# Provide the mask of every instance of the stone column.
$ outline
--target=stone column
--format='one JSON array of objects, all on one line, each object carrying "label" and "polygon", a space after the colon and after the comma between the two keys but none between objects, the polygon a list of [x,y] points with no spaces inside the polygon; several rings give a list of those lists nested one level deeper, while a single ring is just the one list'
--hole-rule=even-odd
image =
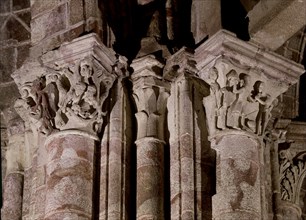
[{"label": "stone column", "polygon": [[[19,117],[18,121],[17,119],[12,117],[18,117],[14,111],[9,111],[4,113],[5,120],[8,120],[8,126],[7,130],[8,136],[8,141],[6,155],[5,154],[6,162],[6,175],[3,179],[3,192],[2,197],[3,205],[1,209],[1,219],[5,220],[18,219],[22,218],[23,187],[24,181],[24,160],[23,156],[26,152],[25,148],[25,140],[24,131],[25,133],[24,123]],[[11,118],[12,120],[7,119]]]},{"label": "stone column", "polygon": [[137,109],[136,117],[138,126],[136,143],[137,149],[137,194],[136,199],[137,215],[137,219],[164,219],[164,148],[165,144],[164,135],[166,103],[168,96],[168,91],[167,84],[161,80],[161,68],[164,66],[152,56],[148,56],[134,60],[131,66],[134,70],[132,77],[133,85],[133,94]]},{"label": "stone column", "polygon": [[8,149],[6,153],[7,167],[6,176],[3,180],[3,206],[1,210],[1,217],[3,220],[18,219],[22,219],[22,211],[23,189],[23,183],[24,175],[22,165],[21,157],[20,152],[21,154],[21,149],[24,145],[24,134],[16,134],[9,137]]},{"label": "stone column", "polygon": [[211,86],[210,96],[204,98],[203,102],[206,112],[211,145],[217,152],[217,165],[216,169],[217,181],[216,194],[213,198],[213,219],[261,219],[262,205],[260,185],[264,183],[260,165],[263,161],[263,143],[262,138],[271,116],[271,110],[278,104],[277,97],[288,89],[290,85],[297,82],[298,78],[303,72],[303,67],[271,52],[262,50],[257,45],[239,40],[229,32],[220,31],[196,49],[195,54],[200,77]]},{"label": "stone column", "polygon": [[213,198],[213,213],[214,219],[261,219],[261,211],[260,188],[261,181],[260,178],[260,171],[259,150],[261,143],[256,136],[251,135],[246,132],[240,131],[225,131],[211,138],[213,148],[217,150],[217,165],[216,169],[217,175],[217,193]]},{"label": "stone column", "polygon": [[59,132],[49,136],[44,146],[47,148],[48,157],[46,183],[46,200],[45,215],[44,219],[91,219],[92,213],[93,178],[93,167],[94,157],[95,141],[97,138],[86,133],[80,132],[66,131],[68,132]]},{"label": "stone column", "polygon": [[[44,170],[36,169],[39,185],[45,181],[46,195],[43,219],[77,219],[81,218],[88,219],[96,218],[98,211],[99,190],[94,187],[94,178],[99,169],[94,155],[97,145],[96,141],[101,141],[97,136],[103,132],[103,116],[108,112],[102,112],[103,105],[115,80],[121,73],[116,67],[118,62],[114,52],[103,45],[95,34],[89,34],[62,45],[59,49],[48,52],[41,57],[42,64],[28,63],[15,72],[13,76],[22,96],[18,101],[16,106],[23,117],[29,119],[34,130],[42,137],[48,137],[44,144],[39,144],[38,152],[43,152],[45,147],[47,156],[46,175],[44,180]],[[26,79],[24,72],[29,73]]]},{"label": "stone column", "polygon": [[[122,75],[117,81],[110,93],[110,102],[108,106],[108,110],[110,113],[101,143],[101,156],[100,185],[100,206],[99,219],[128,219],[131,212],[131,197],[130,193],[131,171],[131,165],[130,160],[131,160],[132,132],[133,132],[131,107],[130,105],[128,92],[127,88],[128,78]],[[121,56],[119,60],[126,62]],[[124,69],[126,71],[125,66]]]},{"label": "stone column", "polygon": [[171,81],[171,94],[168,101],[168,126],[170,134],[170,180],[171,190],[170,194],[171,198],[171,219],[211,219],[211,186],[212,175],[209,172],[214,168],[213,160],[210,154],[211,153],[208,144],[208,140],[206,124],[202,100],[204,96],[209,94],[209,90],[208,84],[196,76],[197,70],[195,64],[193,52],[183,48],[167,60],[166,66],[164,70],[164,77]]}]

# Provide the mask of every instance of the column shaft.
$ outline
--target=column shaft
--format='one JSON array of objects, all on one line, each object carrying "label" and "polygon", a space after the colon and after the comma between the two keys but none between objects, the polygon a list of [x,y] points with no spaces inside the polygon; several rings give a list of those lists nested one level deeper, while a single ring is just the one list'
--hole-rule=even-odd
[{"label": "column shaft", "polygon": [[46,146],[48,153],[48,158],[46,184],[46,196],[45,219],[92,219],[92,206],[93,184],[93,156],[95,145],[95,140],[91,137],[85,134],[62,133],[56,133],[55,135],[51,135],[46,142]]},{"label": "column shaft", "polygon": [[4,181],[3,188],[4,188],[3,199],[4,197],[3,204],[1,215],[2,219],[5,220],[21,219],[22,217],[22,206],[23,184],[23,179],[24,177],[22,173],[9,173],[6,177]]},{"label": "column shaft", "polygon": [[238,131],[232,133],[228,131],[229,132],[215,138],[212,143],[213,147],[218,151],[216,171],[217,175],[217,193],[213,198],[213,218],[217,220],[234,219],[261,219],[260,178],[260,170],[259,151],[260,143],[254,135],[254,137],[238,132],[240,134],[234,134]]},{"label": "column shaft", "polygon": [[280,179],[279,168],[278,149],[278,142],[276,141],[272,143],[271,144],[271,148],[270,152],[271,158],[271,173],[272,179],[271,177],[272,183],[272,198],[273,216],[273,220],[282,220],[282,216],[280,212],[280,203],[281,199],[280,188],[280,184],[279,177]]},{"label": "column shaft", "polygon": [[100,210],[99,219],[128,219],[130,211],[130,207],[131,202],[129,194],[130,190],[130,162],[131,134],[132,130],[131,126],[130,107],[127,98],[125,89],[121,80],[113,89],[112,96],[115,103],[110,114],[109,123],[106,127],[101,145],[101,161],[100,184]]},{"label": "column shaft", "polygon": [[163,210],[164,202],[163,203],[164,197],[163,181],[164,167],[164,142],[157,139],[149,137],[145,137],[136,141],[137,149],[137,220],[154,219],[164,219],[164,214]]},{"label": "column shaft", "polygon": [[189,77],[182,75],[173,82],[171,89],[171,95],[169,99],[168,106],[169,111],[168,120],[170,135],[170,163],[171,205],[171,219],[211,219],[211,197],[212,189],[211,185],[213,178],[211,170],[214,169],[213,156],[209,148],[208,144],[205,119],[204,111],[202,101],[204,95],[201,89],[205,88],[205,84],[198,84],[195,78]]}]

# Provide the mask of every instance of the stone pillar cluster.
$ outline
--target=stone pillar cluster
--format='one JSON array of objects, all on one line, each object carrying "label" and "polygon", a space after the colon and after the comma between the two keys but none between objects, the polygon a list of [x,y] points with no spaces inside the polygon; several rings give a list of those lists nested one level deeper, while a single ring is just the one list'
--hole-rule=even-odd
[{"label": "stone pillar cluster", "polygon": [[[104,45],[96,34],[88,34],[75,39],[41,56],[39,61],[29,61],[12,75],[22,96],[15,102],[15,109],[24,120],[33,137],[31,156],[31,168],[26,170],[32,177],[23,182],[23,172],[17,166],[8,174],[5,184],[12,194],[5,197],[4,203],[6,219],[102,219],[212,219],[260,219],[267,214],[263,207],[265,196],[261,186],[264,180],[264,138],[272,115],[272,109],[278,105],[278,96],[285,92],[291,84],[296,83],[302,71],[301,67],[251,43],[241,41],[227,31],[220,31],[193,51],[183,48],[165,60],[155,55],[148,55],[135,59],[131,62]],[[293,159],[283,152],[279,161],[281,169],[279,173],[273,163],[273,175],[282,177],[280,187],[273,183],[275,189],[284,202],[292,202],[292,216],[301,214],[294,208],[296,195],[288,186],[301,183],[291,176],[305,171],[305,164],[298,163],[303,155]],[[283,203],[279,203],[279,215],[286,216],[290,211],[281,208]],[[16,145],[21,146],[30,136],[24,134]],[[271,156],[275,161],[279,152],[272,146]],[[22,194],[23,187],[32,189],[31,194]]]}]

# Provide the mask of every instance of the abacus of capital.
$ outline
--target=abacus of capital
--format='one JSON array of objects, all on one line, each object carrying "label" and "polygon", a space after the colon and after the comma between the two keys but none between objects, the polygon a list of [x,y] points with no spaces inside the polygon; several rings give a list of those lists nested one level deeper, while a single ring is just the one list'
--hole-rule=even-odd
[{"label": "abacus of capital", "polygon": [[[96,34],[87,34],[41,56],[39,61],[28,61],[12,75],[22,96],[16,101],[15,108],[25,123],[26,130],[32,130],[34,151],[31,157],[36,158],[31,173],[36,177],[31,183],[41,196],[34,192],[29,196],[28,219],[134,219],[185,219],[266,219],[267,214],[263,204],[266,198],[262,189],[264,164],[263,157],[263,138],[266,134],[273,108],[278,105],[278,97],[297,81],[304,70],[301,66],[271,52],[265,50],[255,43],[241,41],[229,32],[222,30],[215,34],[193,51],[187,48],[183,48],[164,60],[151,54],[135,59],[129,64],[126,58],[103,45]],[[13,194],[18,198],[23,181],[22,172],[12,167]],[[7,218],[12,219],[21,212],[20,200],[8,200],[15,212],[7,212]],[[276,188],[278,201],[285,183],[280,188]],[[270,157],[276,157],[273,146]],[[273,176],[281,175],[274,170]],[[280,210],[276,215],[282,215]]]}]

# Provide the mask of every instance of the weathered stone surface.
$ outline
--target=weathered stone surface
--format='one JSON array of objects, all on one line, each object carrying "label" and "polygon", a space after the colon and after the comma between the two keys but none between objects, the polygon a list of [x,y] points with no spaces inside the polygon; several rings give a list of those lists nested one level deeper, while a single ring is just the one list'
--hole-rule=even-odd
[{"label": "weathered stone surface", "polygon": [[38,14],[42,14],[41,13],[49,10],[52,9],[60,4],[61,0],[46,1],[38,0],[31,0],[31,14],[34,19]]},{"label": "weathered stone surface", "polygon": [[83,1],[81,0],[71,0],[69,4],[69,19],[70,25],[73,25],[84,20],[85,16],[84,12],[84,8]]},{"label": "weathered stone surface", "polygon": [[3,206],[1,210],[1,219],[6,220],[17,219],[21,219],[22,217],[22,205],[23,183],[23,174],[19,173],[9,173],[5,178],[3,187],[4,187],[3,197],[4,199]]},{"label": "weathered stone surface", "polygon": [[15,48],[11,47],[13,48],[1,49],[0,60],[0,81],[3,83],[12,81],[10,74],[15,71],[16,65],[16,58],[17,54],[16,53]]},{"label": "weathered stone surface", "polygon": [[305,12],[306,8],[306,2],[298,0],[289,0],[285,1],[261,1],[250,11],[248,15],[250,19],[250,23],[249,28],[252,39],[257,42],[270,49],[275,50],[278,48],[306,24],[306,16]]},{"label": "weathered stone surface", "polygon": [[64,136],[57,135],[57,136],[52,137],[47,141],[46,146],[48,152],[48,156],[46,188],[46,198],[45,219],[64,218],[73,214],[77,216],[81,216],[86,219],[91,219],[92,214],[93,170],[93,156],[95,144],[94,145],[94,140],[81,134],[78,135],[74,134],[67,134]]},{"label": "weathered stone surface", "polygon": [[260,142],[256,137],[248,136],[247,134],[239,133],[224,132],[224,134],[213,138],[212,141],[212,148],[216,149],[218,154],[217,165],[217,193],[213,198],[213,215],[215,219],[261,219],[260,179],[260,173],[259,154]]},{"label": "weathered stone surface", "polygon": [[11,10],[10,4],[11,0],[3,0],[2,2],[1,0],[0,11],[1,13],[6,12],[12,11]]},{"label": "weathered stone surface", "polygon": [[[64,4],[52,10],[53,11],[46,12],[46,13],[36,17],[31,20],[31,40],[33,44],[35,44],[47,37],[49,37],[60,31],[65,29],[66,27],[67,11],[66,4]],[[52,1],[47,1],[50,2],[54,2]]]},{"label": "weathered stone surface", "polygon": [[18,10],[26,8],[29,8],[30,6],[30,0],[12,0],[13,2],[13,10]]},{"label": "weathered stone surface", "polygon": [[19,22],[18,20],[13,17],[11,17],[7,22],[5,27],[4,32],[6,32],[6,38],[1,40],[3,40],[14,39],[20,42],[28,40],[30,40],[31,36],[31,34],[29,31],[28,27],[26,27]]}]

